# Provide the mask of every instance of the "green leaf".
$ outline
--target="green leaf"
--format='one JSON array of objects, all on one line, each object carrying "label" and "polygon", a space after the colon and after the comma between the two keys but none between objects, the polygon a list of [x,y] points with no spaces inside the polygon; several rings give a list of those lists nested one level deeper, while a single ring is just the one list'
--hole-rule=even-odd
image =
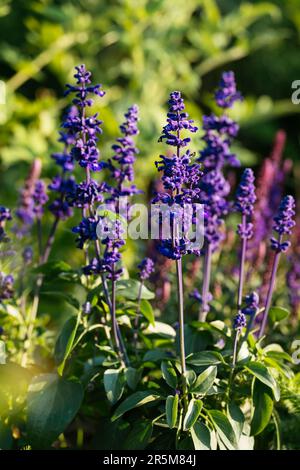
[{"label": "green leaf", "polygon": [[229,404],[227,412],[228,418],[230,422],[235,433],[237,443],[239,441],[243,430],[245,419],[244,415],[239,407],[232,401]]},{"label": "green leaf", "polygon": [[176,336],[176,331],[169,325],[165,323],[156,321],[155,326],[151,325],[148,326],[148,327],[144,332],[145,335],[157,335],[166,338],[175,338]]},{"label": "green leaf", "polygon": [[146,318],[151,325],[155,326],[155,319],[152,307],[150,303],[147,300],[143,299],[140,304],[140,311],[142,315]]},{"label": "green leaf", "polygon": [[279,401],[280,397],[280,391],[279,386],[267,367],[262,364],[258,362],[250,362],[244,367],[259,380],[263,383],[268,386],[273,390],[274,396],[276,401]]},{"label": "green leaf", "polygon": [[80,302],[74,297],[68,294],[61,292],[55,291],[51,291],[43,290],[43,296],[47,296],[52,297],[56,299],[58,299],[60,298],[65,301],[70,305],[74,307],[77,310],[81,309],[80,308]]},{"label": "green leaf", "polygon": [[293,363],[293,360],[291,356],[287,353],[283,351],[269,351],[265,354],[269,357],[280,363],[284,362],[282,361],[287,361],[291,363]]},{"label": "green leaf", "polygon": [[271,418],[273,410],[273,395],[271,389],[263,383],[256,379],[254,379],[253,394],[253,401],[254,411],[251,423],[251,435],[257,435],[261,433],[265,428],[269,422]]},{"label": "green leaf", "polygon": [[[185,325],[184,330],[185,343],[186,353],[187,356],[193,353],[206,350],[206,347],[213,342],[213,337],[211,332],[204,330],[198,330],[189,325]],[[177,340],[179,345],[179,337]]]},{"label": "green leaf", "polygon": [[112,421],[114,421],[120,417],[125,413],[129,411],[134,408],[139,407],[146,404],[157,400],[161,400],[161,397],[149,391],[140,391],[136,392],[123,401],[117,408],[114,413],[112,417]]},{"label": "green leaf", "polygon": [[168,358],[169,357],[165,351],[161,349],[156,349],[154,350],[150,350],[146,352],[143,358],[143,362],[160,362],[160,361]]},{"label": "green leaf", "polygon": [[212,386],[217,375],[217,367],[215,366],[210,366],[201,373],[198,377],[191,390],[192,393],[199,393],[205,395]]},{"label": "green leaf", "polygon": [[200,328],[208,331],[218,336],[221,336],[225,338],[229,335],[229,329],[227,325],[223,322],[219,320],[218,320],[213,321],[208,323],[206,322],[193,321],[189,324],[192,326],[196,328]]},{"label": "green leaf", "polygon": [[63,261],[52,261],[45,263],[33,269],[34,272],[53,276],[57,275],[63,272],[67,272],[72,271],[72,270],[71,266]]},{"label": "green leaf", "polygon": [[75,416],[79,409],[83,398],[83,391],[80,382],[70,381],[53,374],[44,374],[35,377],[31,383],[29,389],[27,401],[28,405],[28,435],[29,441],[34,448],[41,449],[50,445],[66,428]]},{"label": "green leaf", "polygon": [[204,366],[220,364],[220,363],[225,362],[224,361],[220,353],[212,351],[205,351],[201,352],[192,354],[186,358],[186,362],[195,366]]},{"label": "green leaf", "polygon": [[271,307],[269,311],[269,317],[272,323],[275,323],[280,322],[286,319],[290,314],[289,310],[286,309],[282,307]]},{"label": "green leaf", "polygon": [[[141,285],[140,281],[135,280],[131,279],[126,279],[128,280],[121,280],[117,282],[117,294],[130,300],[137,300],[139,295],[140,285]],[[148,300],[152,300],[155,296],[147,287],[143,285],[142,287],[141,294],[141,299]]]},{"label": "green leaf", "polygon": [[151,421],[139,421],[141,422],[133,423],[133,427],[127,436],[124,443],[121,447],[125,450],[142,450],[146,447],[152,436],[153,426]]},{"label": "green leaf", "polygon": [[141,376],[141,370],[136,369],[132,367],[128,367],[125,371],[125,376],[128,386],[133,390],[135,390],[140,380]]},{"label": "green leaf", "polygon": [[237,443],[235,433],[231,424],[229,420],[225,414],[218,410],[209,410],[208,413],[214,424],[218,436],[222,442],[229,450],[233,450],[237,449]]},{"label": "green leaf", "polygon": [[186,430],[190,429],[195,423],[197,420],[200,414],[203,404],[204,403],[200,400],[192,399],[189,403],[187,411],[184,420],[183,425],[183,429]]},{"label": "green leaf", "polygon": [[211,432],[207,426],[204,423],[197,421],[191,429],[191,434],[194,445],[195,450],[211,450]]},{"label": "green leaf", "polygon": [[168,362],[163,361],[161,365],[161,369],[162,373],[164,379],[171,388],[176,389],[178,381],[177,380],[177,375],[175,370],[173,367],[172,363],[168,361]]},{"label": "green leaf", "polygon": [[195,370],[189,369],[191,370],[187,370],[185,374],[186,380],[188,387],[191,387],[194,383],[195,382],[197,377],[195,372],[193,371]]},{"label": "green leaf", "polygon": [[104,386],[108,400],[114,405],[121,397],[123,393],[124,389],[124,379],[123,375],[122,370],[112,369],[107,369],[104,373]]},{"label": "green leaf", "polygon": [[56,342],[54,355],[57,366],[58,373],[62,376],[65,365],[67,359],[71,353],[79,323],[79,318],[74,316],[73,316],[68,319],[64,325],[60,334]]},{"label": "green leaf", "polygon": [[177,394],[175,396],[171,395],[168,396],[166,402],[166,418],[168,425],[171,429],[175,427],[176,425],[178,413],[178,408],[179,398]]}]

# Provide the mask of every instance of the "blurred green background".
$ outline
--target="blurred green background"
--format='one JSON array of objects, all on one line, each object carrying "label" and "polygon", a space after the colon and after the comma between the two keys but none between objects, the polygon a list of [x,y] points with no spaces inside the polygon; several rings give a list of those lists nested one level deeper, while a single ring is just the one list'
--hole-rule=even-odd
[{"label": "blurred green background", "polygon": [[[111,143],[116,138],[123,113],[130,104],[136,103],[140,106],[141,117],[138,144],[140,151],[139,160],[136,165],[137,185],[146,191],[156,174],[153,162],[164,149],[157,141],[165,116],[165,105],[170,91],[177,89],[183,91],[190,116],[199,123],[203,113],[208,113],[212,106],[211,93],[218,81],[222,70],[234,70],[239,88],[245,97],[244,101],[235,108],[233,115],[240,122],[241,130],[235,148],[243,164],[256,167],[270,151],[274,135],[279,128],[286,129],[288,136],[285,155],[294,160],[294,175],[297,174],[297,163],[299,148],[299,115],[300,107],[291,103],[291,83],[300,77],[299,45],[300,41],[300,17],[299,0],[246,1],[230,0],[62,0],[0,0],[0,79],[6,83],[6,104],[0,104],[0,202],[13,208],[18,198],[17,189],[21,186],[33,159],[39,156],[43,161],[43,175],[49,178],[56,170],[50,157],[51,153],[59,148],[57,136],[63,110],[68,103],[63,96],[64,84],[71,81],[74,65],[84,62],[93,73],[94,81],[102,83],[107,93],[103,100],[98,100],[96,108],[104,122],[101,148],[104,159],[109,157]],[[70,236],[65,229],[57,243],[57,256],[65,249],[64,241]],[[201,147],[200,135],[194,142],[195,151]],[[287,186],[294,185],[292,176]]]}]

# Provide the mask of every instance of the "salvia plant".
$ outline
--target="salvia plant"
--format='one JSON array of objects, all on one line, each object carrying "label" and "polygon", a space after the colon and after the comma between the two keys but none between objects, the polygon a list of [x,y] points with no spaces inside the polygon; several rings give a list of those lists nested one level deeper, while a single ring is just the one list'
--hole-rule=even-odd
[{"label": "salvia plant", "polygon": [[[160,180],[151,202],[169,208],[170,228],[167,238],[160,235],[151,248],[143,247],[147,256],[139,260],[130,277],[122,256],[127,246],[124,220],[132,218],[132,205],[142,191],[134,185],[134,173],[141,157],[137,147],[139,112],[137,105],[129,106],[109,156],[103,156],[99,149],[103,123],[93,108],[95,100],[101,101],[105,93],[100,85],[93,85],[91,74],[83,64],[75,68],[74,83],[66,86],[66,97],[69,101],[59,135],[61,150],[51,155],[58,171],[47,185],[41,178],[41,162],[35,159],[18,197],[16,210],[0,207],[1,261],[0,284],[0,384],[0,448],[50,448],[135,449],[181,449],[216,450],[289,448],[282,439],[281,423],[300,403],[300,390],[289,353],[283,349],[288,310],[280,305],[280,263],[289,249],[295,220],[295,203],[292,196],[283,196],[264,241],[268,246],[272,267],[265,286],[266,298],[260,299],[260,276],[253,272],[253,240],[259,219],[254,171],[250,167],[243,170],[236,190],[232,191],[227,169],[241,166],[231,147],[239,126],[230,116],[230,108],[242,99],[232,72],[223,73],[214,97],[219,113],[203,117],[202,134],[187,113],[181,91],[170,93],[166,123],[158,137],[163,153],[155,162]],[[167,261],[172,291],[172,308],[153,308],[152,280],[164,275],[157,254]],[[68,244],[76,246],[74,259],[56,260],[55,239],[58,230],[67,230]],[[198,204],[203,206],[204,227],[202,247],[191,244],[188,235],[196,224],[195,211]],[[46,300],[50,296],[57,309],[65,308],[64,322],[56,336]],[[227,227],[234,224],[236,232],[235,254],[230,257],[226,248]],[[289,285],[295,285],[298,272],[293,264],[287,276]],[[198,268],[191,278],[190,264],[196,261]],[[200,149],[198,154],[191,151],[191,139]],[[72,218],[73,226],[70,232],[66,220]]]}]

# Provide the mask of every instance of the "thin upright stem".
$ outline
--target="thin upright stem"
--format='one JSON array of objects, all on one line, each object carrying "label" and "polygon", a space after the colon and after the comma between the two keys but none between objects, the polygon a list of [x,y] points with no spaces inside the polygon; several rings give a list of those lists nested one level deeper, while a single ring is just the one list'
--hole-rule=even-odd
[{"label": "thin upright stem", "polygon": [[51,228],[46,244],[44,252],[41,258],[41,262],[44,263],[45,263],[48,261],[52,248],[55,238],[55,236],[57,228],[59,221],[59,219],[60,218],[56,217]]},{"label": "thin upright stem", "polygon": [[[241,309],[243,296],[243,289],[245,274],[245,262],[246,254],[247,240],[245,236],[242,236],[242,247],[240,260],[239,271],[239,277],[238,298],[238,311]],[[245,232],[246,226],[246,217],[244,214],[242,217],[242,232]]]},{"label": "thin upright stem", "polygon": [[240,333],[240,329],[237,329],[235,335],[233,347],[233,354],[231,368],[229,376],[227,389],[226,398],[227,404],[231,403],[230,402],[230,400],[231,390],[234,376],[235,366],[236,368],[237,352],[238,344]]},{"label": "thin upright stem", "polygon": [[237,354],[237,350],[238,342],[240,334],[240,329],[237,329],[236,332],[234,341],[233,350],[232,368],[234,369],[236,364]]},{"label": "thin upright stem", "polygon": [[179,332],[180,352],[181,368],[182,388],[183,396],[185,405],[186,405],[187,393],[186,370],[185,342],[184,331],[184,306],[183,289],[182,266],[182,259],[177,259],[176,262],[177,284],[178,303],[179,311]]},{"label": "thin upright stem", "polygon": [[208,300],[210,285],[211,269],[212,253],[211,244],[206,241],[204,261],[203,286],[202,284],[202,302],[199,313],[199,321],[204,322],[206,321],[206,318],[210,308]]},{"label": "thin upright stem", "polygon": [[[280,259],[280,252],[276,252],[274,259],[273,264],[270,282],[266,300],[263,317],[259,334],[259,338],[261,338],[264,334],[264,333],[266,326],[269,312],[272,300],[272,297],[275,285],[277,271]],[[282,237],[279,238],[279,242],[280,244],[282,240]]]},{"label": "thin upright stem", "polygon": [[114,342],[115,345],[117,350],[120,350],[120,346],[117,328],[116,309],[116,281],[112,279],[112,305],[111,312],[112,326],[112,330]]},{"label": "thin upright stem", "polygon": [[139,288],[137,301],[138,301],[136,317],[134,323],[134,347],[136,350],[137,346],[138,335],[139,319],[141,302],[141,298],[143,286],[143,281],[141,281]]},{"label": "thin upright stem", "polygon": [[[117,330],[119,341],[119,347],[118,352],[123,361],[126,365],[129,365],[129,360],[125,345],[122,336],[121,331],[117,322],[116,320],[116,325],[115,325]],[[109,291],[106,277],[104,273],[100,273],[103,289],[104,295],[107,305],[108,305],[111,316],[112,318],[112,301],[109,294]],[[98,260],[100,261],[101,258],[101,254],[99,240],[95,240],[95,249]]]}]

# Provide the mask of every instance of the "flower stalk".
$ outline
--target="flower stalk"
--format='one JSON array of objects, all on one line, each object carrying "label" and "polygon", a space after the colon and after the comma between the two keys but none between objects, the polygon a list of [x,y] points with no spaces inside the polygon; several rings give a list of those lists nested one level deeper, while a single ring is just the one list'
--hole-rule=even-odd
[{"label": "flower stalk", "polygon": [[199,322],[205,322],[210,309],[209,302],[211,300],[210,287],[211,270],[212,258],[212,248],[210,243],[206,240],[205,245],[204,265],[203,278],[202,290],[201,303],[199,313]]},{"label": "flower stalk", "polygon": [[284,235],[290,235],[291,231],[295,224],[294,218],[295,212],[295,204],[293,196],[285,196],[282,200],[280,204],[277,216],[274,217],[274,222],[273,229],[278,235],[277,239],[271,237],[271,247],[275,252],[269,286],[264,309],[263,317],[259,333],[259,338],[261,338],[264,334],[267,323],[268,316],[271,305],[273,293],[276,281],[276,276],[279,264],[281,253],[287,251],[290,246],[290,241],[283,241]]}]

